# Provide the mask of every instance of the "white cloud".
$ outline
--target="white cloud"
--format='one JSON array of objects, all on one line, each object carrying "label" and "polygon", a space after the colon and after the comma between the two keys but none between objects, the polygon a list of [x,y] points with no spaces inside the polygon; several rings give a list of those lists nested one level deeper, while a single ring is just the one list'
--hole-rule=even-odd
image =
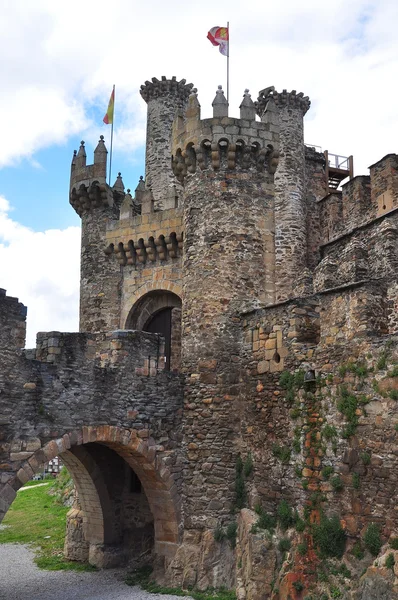
[{"label": "white cloud", "polygon": [[[356,174],[367,173],[367,166],[388,153],[397,151],[398,119],[396,108],[396,76],[398,64],[398,39],[396,35],[398,4],[395,0],[336,0],[326,4],[317,0],[283,0],[271,6],[263,0],[218,0],[203,0],[199,3],[157,0],[84,0],[55,1],[51,0],[0,0],[0,79],[2,83],[0,98],[0,168],[27,157],[35,165],[35,154],[41,149],[78,135],[95,145],[101,132],[109,142],[109,129],[93,121],[92,109],[95,105],[105,112],[112,84],[116,83],[116,121],[115,144],[136,162],[143,157],[146,106],[139,94],[139,85],[153,76],[172,75],[192,81],[198,87],[203,118],[211,116],[211,105],[218,83],[225,85],[226,60],[205,38],[211,26],[230,24],[231,116],[237,116],[244,88],[249,87],[255,100],[258,90],[270,85],[302,91],[311,97],[312,107],[306,119],[306,140],[336,153],[353,154]],[[78,228],[34,232],[10,219],[7,201],[0,197],[0,283],[29,306],[29,332],[44,329],[76,329],[79,237]]]},{"label": "white cloud", "polygon": [[307,119],[307,139],[335,152],[354,154],[358,172],[365,172],[367,165],[393,150],[398,131],[398,120],[395,108],[395,75],[398,64],[398,45],[395,28],[398,17],[398,6],[395,0],[337,0],[326,5],[318,0],[283,0],[270,8],[264,0],[248,0],[243,7],[239,0],[222,0],[215,5],[213,0],[204,0],[197,4],[158,0],[117,0],[110,6],[108,0],[95,0],[59,2],[44,0],[29,3],[24,0],[0,0],[0,54],[8,58],[0,63],[1,88],[0,111],[3,116],[1,130],[0,167],[79,132],[95,144],[102,124],[87,118],[92,105],[105,107],[113,82],[117,86],[116,119],[116,142],[128,153],[142,152],[145,127],[145,105],[138,93],[139,85],[152,76],[175,75],[193,81],[198,88],[204,116],[210,116],[211,104],[218,83],[225,83],[225,59],[205,38],[210,26],[231,21],[231,113],[236,115],[244,88],[249,86],[254,98],[258,90],[269,85],[303,91],[311,97],[314,105]]},{"label": "white cloud", "polygon": [[42,232],[36,232],[14,221],[9,215],[10,209],[9,202],[0,195],[0,247],[1,287],[6,289],[8,295],[18,297],[28,308],[27,347],[35,347],[36,332],[56,330],[67,331],[78,331],[79,260],[80,236],[80,228],[72,227],[62,230],[49,230]]}]

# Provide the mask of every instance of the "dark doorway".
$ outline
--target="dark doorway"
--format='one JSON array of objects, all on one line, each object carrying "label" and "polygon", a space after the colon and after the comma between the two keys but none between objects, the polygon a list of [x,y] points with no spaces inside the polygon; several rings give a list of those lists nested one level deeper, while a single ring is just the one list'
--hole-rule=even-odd
[{"label": "dark doorway", "polygon": [[166,307],[156,313],[146,325],[144,331],[161,334],[165,340],[165,369],[170,371],[171,347],[172,314],[172,308]]}]

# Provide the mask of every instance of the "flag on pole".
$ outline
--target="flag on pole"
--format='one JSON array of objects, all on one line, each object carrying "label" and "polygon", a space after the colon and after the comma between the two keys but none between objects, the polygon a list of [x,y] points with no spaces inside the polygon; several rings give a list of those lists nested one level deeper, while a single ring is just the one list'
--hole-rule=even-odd
[{"label": "flag on pole", "polygon": [[219,50],[221,54],[228,57],[229,53],[229,27],[221,27],[217,26],[212,28],[211,28],[207,35],[207,37],[211,42],[214,46],[219,46]]},{"label": "flag on pole", "polygon": [[115,88],[114,86],[110,97],[110,98],[107,111],[102,121],[106,124],[113,124],[114,110],[115,92]]}]

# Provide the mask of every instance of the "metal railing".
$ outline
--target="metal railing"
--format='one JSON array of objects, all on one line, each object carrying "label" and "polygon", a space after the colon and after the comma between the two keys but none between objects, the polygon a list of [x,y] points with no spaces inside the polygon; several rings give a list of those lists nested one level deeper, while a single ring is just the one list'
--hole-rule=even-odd
[{"label": "metal railing", "polygon": [[349,157],[342,156],[335,154],[328,153],[328,162],[329,166],[340,169],[345,170],[350,170],[350,166]]}]

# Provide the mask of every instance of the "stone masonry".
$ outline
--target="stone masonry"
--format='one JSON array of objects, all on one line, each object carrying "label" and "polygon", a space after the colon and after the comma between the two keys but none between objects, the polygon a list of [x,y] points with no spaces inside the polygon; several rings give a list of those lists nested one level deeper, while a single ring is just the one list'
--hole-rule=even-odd
[{"label": "stone masonry", "polygon": [[[303,119],[311,104],[302,93],[263,89],[255,102],[245,89],[238,118],[229,116],[229,108],[221,86],[215,94],[212,118],[202,120],[197,90],[185,81],[163,77],[141,85],[141,94],[148,106],[146,172],[132,195],[119,174],[112,188],[106,182],[107,151],[102,136],[95,151],[93,164],[88,166],[84,141],[71,162],[70,203],[82,219],[80,333],[39,332],[35,349],[24,350],[26,307],[0,289],[0,519],[4,516],[20,487],[49,460],[59,454],[74,478],[78,497],[66,520],[65,556],[104,567],[150,560],[157,581],[173,586],[235,587],[241,600],[324,598],[398,598],[398,558],[393,562],[398,532],[396,497],[398,454],[398,156],[391,153],[370,167],[370,175],[353,177],[339,188],[330,185],[325,155],[305,146]],[[344,543],[339,560],[332,553],[327,562],[321,552],[319,528],[335,515]],[[377,529],[380,543],[372,555],[367,541],[369,529]]]}]

